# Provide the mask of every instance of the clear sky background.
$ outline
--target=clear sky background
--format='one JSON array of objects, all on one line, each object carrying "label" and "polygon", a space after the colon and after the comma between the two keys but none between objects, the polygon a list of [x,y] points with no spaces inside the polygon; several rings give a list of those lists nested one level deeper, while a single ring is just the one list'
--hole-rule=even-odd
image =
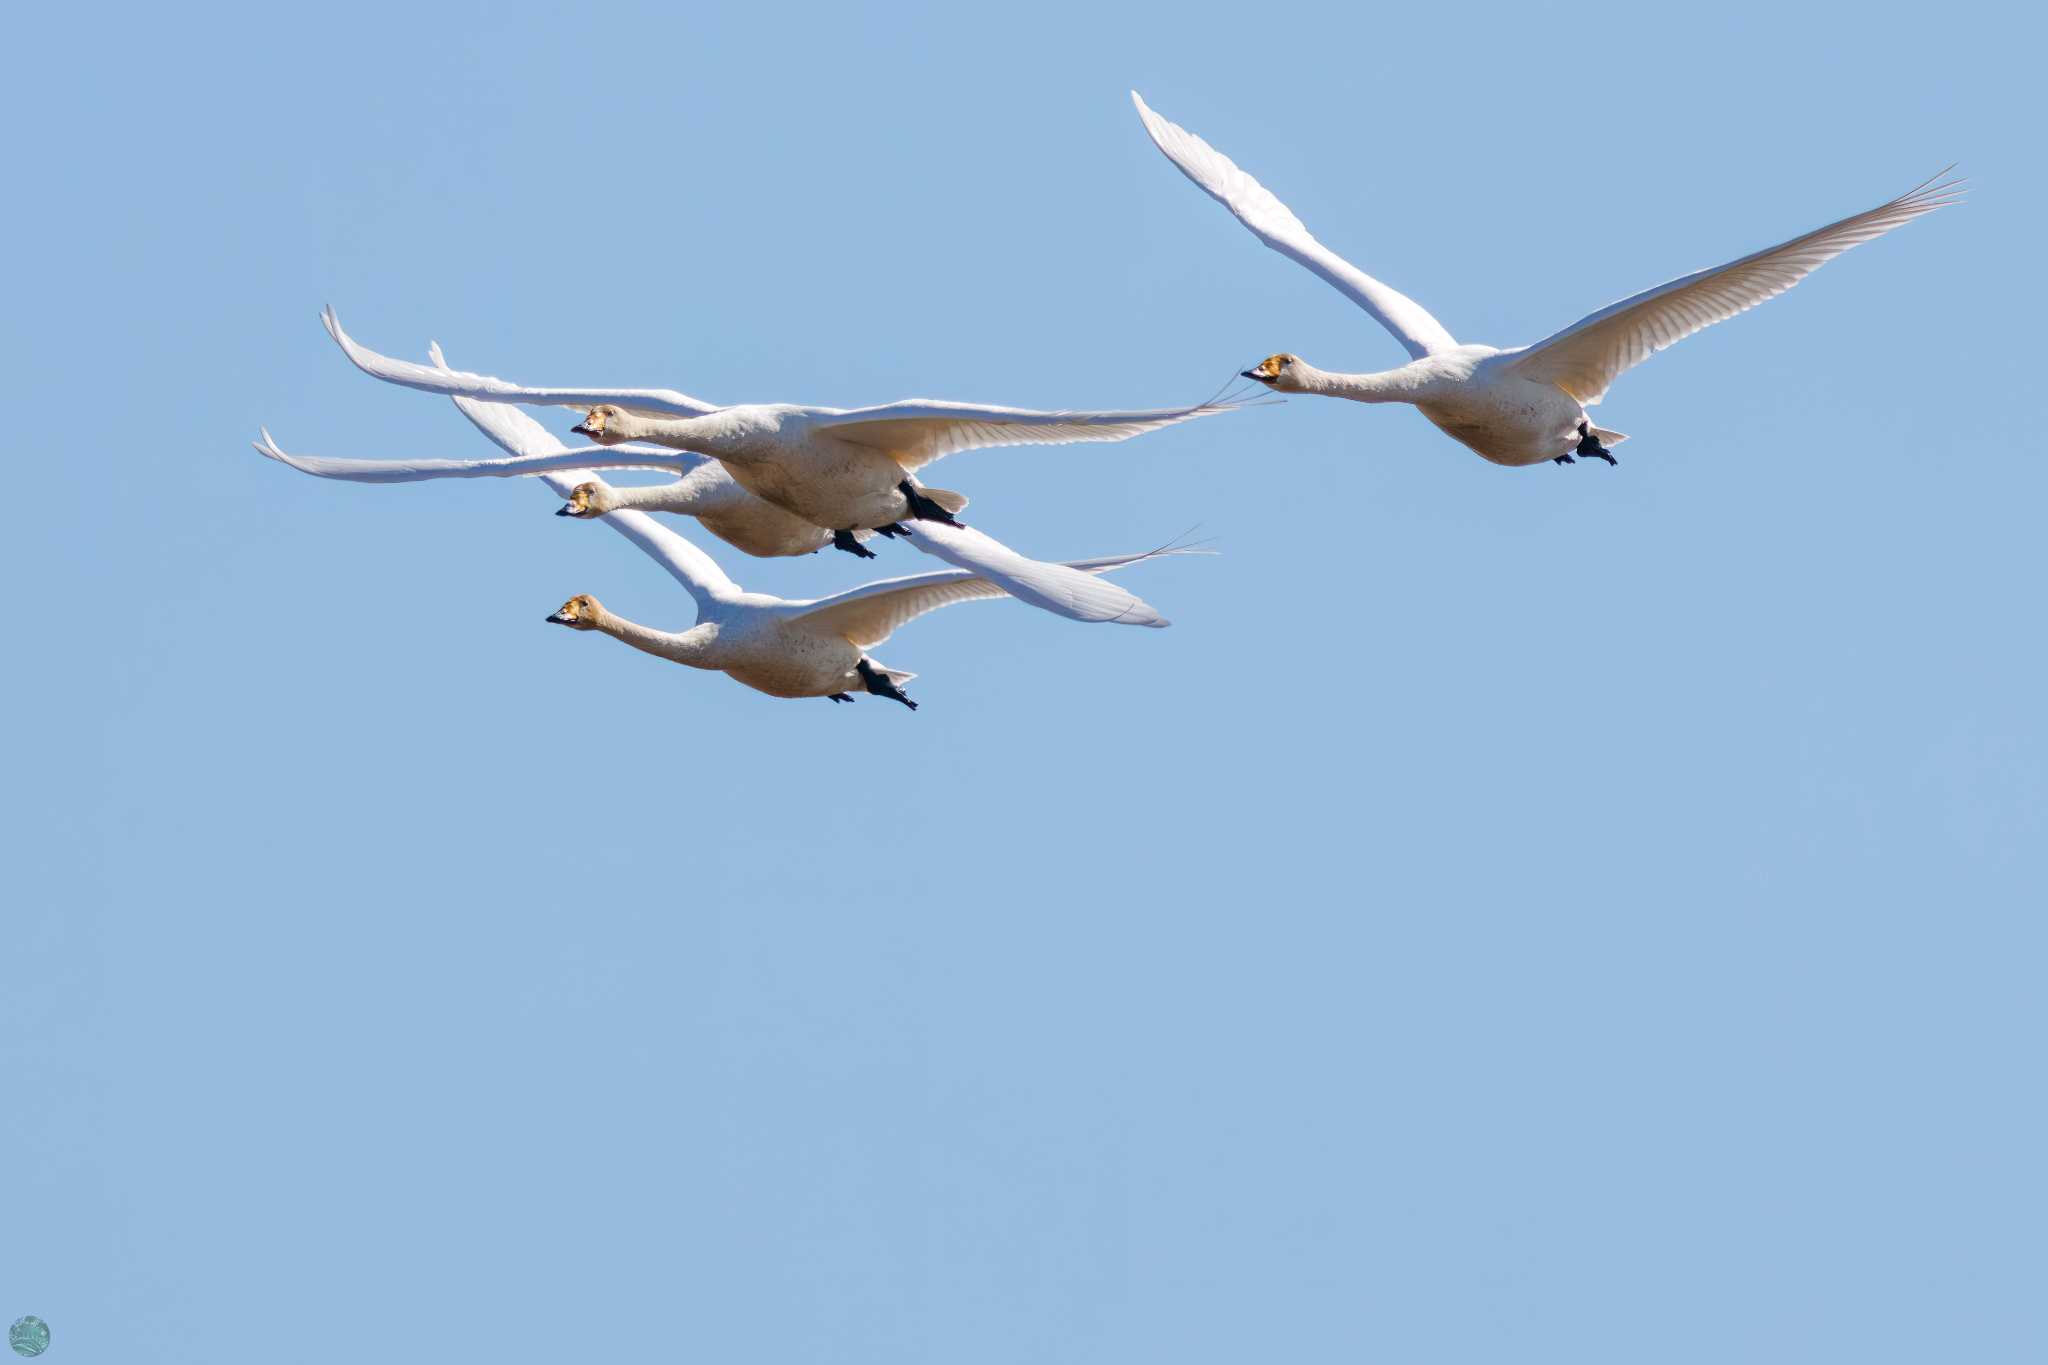
[{"label": "clear sky background", "polygon": [[[875,1363],[2037,1361],[2045,1356],[2043,650],[2039,19],[2012,7],[1170,5],[1139,7],[708,6],[37,9],[16,17],[6,86],[9,287],[0,344],[13,410],[7,773],[0,1315],[49,1319],[53,1362],[822,1361]],[[1142,549],[1198,524],[1225,553],[1132,572],[1174,630],[1081,627],[1007,602],[941,612],[886,645],[924,708],[778,701],[541,621],[577,591],[655,624],[687,625],[690,603],[649,560],[523,481],[359,488],[304,479],[248,450],[260,423],[292,450],[363,457],[489,452],[448,403],[357,375],[318,329],[326,301],[368,345],[538,383],[670,384],[716,400],[865,404],[918,395],[1047,407],[1182,404],[1276,349],[1343,370],[1393,365],[1399,348],[1339,294],[1260,246],[1155,153],[1126,100],[1131,87],[1262,177],[1333,247],[1425,303],[1462,339],[1524,344],[1617,297],[1874,205],[1957,159],[1976,192],[1627,375],[1598,416],[1631,436],[1619,466],[1492,468],[1403,411],[1303,399],[1107,447],[973,452],[944,465],[985,529],[1047,558]],[[744,585],[805,596],[931,565],[911,551],[756,562],[705,540]]]}]

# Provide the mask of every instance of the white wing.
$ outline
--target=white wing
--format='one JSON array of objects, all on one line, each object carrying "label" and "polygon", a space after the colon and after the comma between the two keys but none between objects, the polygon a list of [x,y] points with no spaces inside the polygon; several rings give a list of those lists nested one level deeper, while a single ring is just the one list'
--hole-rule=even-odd
[{"label": "white wing", "polygon": [[[787,603],[778,609],[793,619],[819,620],[865,650],[879,645],[903,624],[933,610],[960,602],[1008,595],[1003,585],[964,570],[882,580],[816,601]],[[1069,562],[1057,566],[1093,575],[1149,559],[1188,552],[1174,548]],[[916,532],[922,534],[926,525],[919,522]],[[1164,626],[1166,621],[1156,620],[1148,624]]]},{"label": "white wing", "polygon": [[[513,456],[549,456],[564,449],[563,442],[530,415],[514,404],[456,397],[452,400],[458,411],[489,439]],[[429,353],[436,369],[450,371],[438,342],[430,342]],[[611,447],[615,450],[649,451],[673,457],[681,454],[666,447],[648,447],[637,445]],[[699,458],[682,454],[683,459]]]},{"label": "white wing", "polygon": [[[255,448],[267,457],[315,477],[370,483],[397,483],[447,478],[516,477],[565,470],[585,470],[594,468],[662,470],[680,475],[708,463],[709,458],[653,446],[627,445],[560,448],[555,452],[468,459],[365,460],[296,455],[281,450],[265,428]],[[517,412],[505,404],[478,404],[482,407],[498,407]],[[475,401],[457,398],[458,403]]]},{"label": "white wing", "polygon": [[920,520],[911,528],[910,543],[914,547],[989,581],[1002,592],[1045,610],[1077,621],[1163,627],[1170,623],[1142,599],[1091,572],[1064,564],[1034,561],[976,529]]},{"label": "white wing", "polygon": [[1554,384],[1585,405],[1598,403],[1617,376],[1675,342],[1785,292],[1826,261],[1926,213],[1960,200],[1962,181],[1944,179],[1948,172],[1885,204],[1724,265],[1681,277],[1607,307],[1523,351],[1507,367],[1525,377]]},{"label": "white wing", "polygon": [[601,519],[657,561],[685,588],[697,605],[700,616],[715,604],[737,600],[742,591],[704,551],[648,514],[632,510],[620,510],[605,514]]},{"label": "white wing", "polygon": [[356,366],[376,378],[415,389],[457,397],[585,409],[602,404],[610,404],[645,414],[664,417],[696,417],[717,411],[716,406],[674,390],[535,388],[521,386],[488,376],[429,367],[384,356],[360,345],[343,331],[331,306],[323,310],[322,319],[331,336]]},{"label": "white wing", "polygon": [[[599,518],[661,564],[692,596],[700,615],[713,604],[737,599],[742,590],[703,551],[646,513],[620,509]],[[459,396],[455,404],[485,435],[513,455],[518,457],[561,455],[569,450],[556,436],[526,414],[506,404],[473,401]],[[567,498],[575,486],[590,476],[587,466],[539,475],[559,497]],[[437,344],[430,351],[440,373],[449,373]]]},{"label": "white wing", "polygon": [[1115,412],[1042,411],[912,398],[876,407],[814,414],[813,423],[840,438],[886,452],[910,472],[947,455],[973,449],[1010,445],[1115,442],[1186,421],[1233,410],[1242,403],[1213,403],[1181,408]]},{"label": "white wing", "polygon": [[1278,198],[1202,139],[1158,115],[1133,91],[1131,95],[1143,124],[1157,146],[1189,179],[1232,212],[1251,232],[1271,248],[1301,264],[1347,295],[1396,337],[1414,359],[1457,347],[1457,342],[1438,321],[1416,302],[1356,268],[1321,244]]}]

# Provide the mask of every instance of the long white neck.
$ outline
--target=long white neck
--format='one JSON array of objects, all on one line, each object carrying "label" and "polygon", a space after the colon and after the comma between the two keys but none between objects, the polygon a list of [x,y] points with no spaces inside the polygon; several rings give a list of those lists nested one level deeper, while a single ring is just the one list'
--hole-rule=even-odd
[{"label": "long white neck", "polygon": [[721,458],[746,458],[749,452],[744,426],[725,411],[694,418],[655,418],[622,411],[607,419],[607,435],[627,440],[649,441],[675,449],[692,451]]},{"label": "long white neck", "polygon": [[663,632],[631,621],[601,608],[594,620],[595,628],[641,651],[693,667],[716,670],[718,665],[710,661],[711,648],[719,631],[715,624],[701,624],[679,633]]},{"label": "long white neck", "polygon": [[717,510],[722,500],[707,495],[706,485],[687,476],[674,482],[648,485],[610,486],[608,511],[646,508],[688,515]]},{"label": "long white neck", "polygon": [[1423,377],[1407,366],[1389,371],[1354,374],[1342,374],[1323,371],[1297,359],[1289,370],[1298,392],[1343,398],[1365,403],[1416,402]]}]

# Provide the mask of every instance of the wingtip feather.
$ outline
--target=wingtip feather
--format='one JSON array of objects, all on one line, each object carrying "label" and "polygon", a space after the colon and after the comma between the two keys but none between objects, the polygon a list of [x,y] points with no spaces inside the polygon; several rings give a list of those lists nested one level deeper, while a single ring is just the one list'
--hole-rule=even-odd
[{"label": "wingtip feather", "polygon": [[282,450],[266,428],[260,428],[262,440],[252,443],[252,447],[260,454],[269,459],[295,469],[304,469],[301,463]]},{"label": "wingtip feather", "polygon": [[1167,131],[1177,127],[1150,107],[1134,89],[1130,94],[1143,126],[1158,149],[1177,161],[1166,145]]}]

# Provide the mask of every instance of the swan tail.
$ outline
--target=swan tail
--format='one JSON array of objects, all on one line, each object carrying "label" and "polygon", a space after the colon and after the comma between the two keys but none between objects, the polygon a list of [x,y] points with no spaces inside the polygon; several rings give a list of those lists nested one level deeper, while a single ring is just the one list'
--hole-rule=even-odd
[{"label": "swan tail", "polygon": [[870,657],[866,663],[895,686],[899,686],[916,678],[916,673],[891,668]]},{"label": "swan tail", "polygon": [[1617,445],[1628,439],[1625,434],[1597,427],[1592,427],[1592,434],[1603,445],[1610,447]]},{"label": "swan tail", "polygon": [[919,486],[917,491],[923,496],[938,504],[949,514],[959,514],[968,504],[969,500],[966,495],[954,491],[926,486]]}]

